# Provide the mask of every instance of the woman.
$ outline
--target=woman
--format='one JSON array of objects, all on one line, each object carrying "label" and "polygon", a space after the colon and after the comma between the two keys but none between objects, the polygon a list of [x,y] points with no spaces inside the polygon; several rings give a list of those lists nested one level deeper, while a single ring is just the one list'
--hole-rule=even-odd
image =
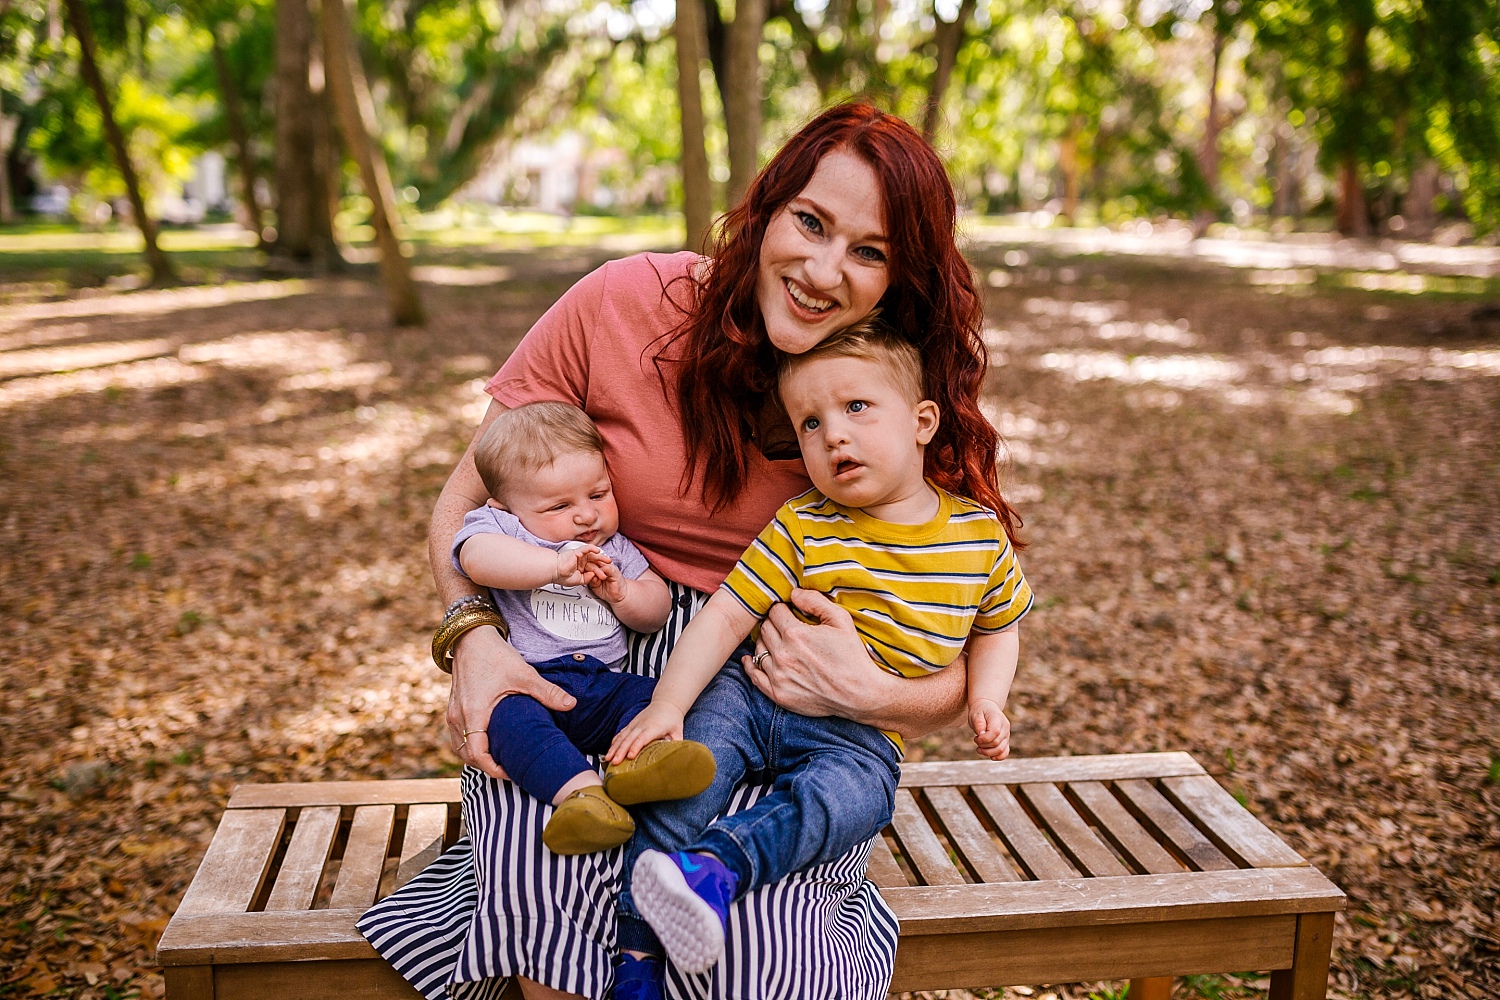
[{"label": "woman", "polygon": [[[1017,522],[995,487],[996,436],[976,404],[988,361],[979,335],[982,305],[955,243],[953,190],[935,153],[909,125],[866,104],[850,104],[821,114],[787,142],[726,219],[712,263],[690,253],[641,255],[609,263],[578,283],[538,322],[487,388],[494,400],[479,433],[502,409],[545,399],[579,404],[600,427],[619,503],[621,528],[671,583],[677,608],[663,631],[634,641],[629,669],[654,676],[683,626],[783,501],[809,487],[788,420],[773,397],[775,350],[798,354],[879,307],[924,350],[932,396],[945,418],[928,454],[928,474],[942,486],[992,506],[1010,527]],[[539,837],[546,809],[507,781],[487,752],[484,730],[493,706],[505,695],[523,692],[556,709],[571,708],[571,697],[544,680],[490,626],[466,632],[455,647],[448,721],[453,745],[463,761],[467,840],[363,917],[359,927],[383,955],[426,996],[495,996],[502,976],[517,976],[526,997],[607,996],[615,941],[612,904],[619,878],[619,852],[565,858],[543,851]],[[725,961],[708,975],[668,984],[678,996],[884,998],[889,983],[898,926],[864,875],[867,848],[752,894],[732,912]],[[916,737],[958,720],[965,702],[962,669],[903,680],[873,666],[846,614],[815,592],[793,597],[813,626],[777,606],[763,629],[755,683],[780,706],[807,716],[837,715]],[[449,546],[464,514],[485,501],[469,448],[445,487],[434,512],[429,542],[436,584],[445,602],[476,592],[450,567]],[[760,793],[746,788],[740,806]]]}]

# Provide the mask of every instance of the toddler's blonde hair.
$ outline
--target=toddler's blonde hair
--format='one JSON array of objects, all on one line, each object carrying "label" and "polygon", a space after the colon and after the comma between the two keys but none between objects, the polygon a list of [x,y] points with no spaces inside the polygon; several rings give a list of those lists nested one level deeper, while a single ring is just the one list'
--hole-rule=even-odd
[{"label": "toddler's blonde hair", "polygon": [[503,411],[487,428],[475,449],[474,462],[487,491],[492,498],[503,503],[505,487],[519,477],[550,466],[560,455],[582,452],[604,453],[602,438],[592,420],[579,407],[557,402],[538,402]]},{"label": "toddler's blonde hair", "polygon": [[924,365],[920,350],[885,321],[878,309],[861,320],[835,332],[806,352],[799,354],[782,354],[779,359],[778,381],[782,382],[793,372],[805,364],[824,357],[857,357],[875,361],[884,365],[894,377],[897,387],[914,403],[930,398],[924,391]]}]

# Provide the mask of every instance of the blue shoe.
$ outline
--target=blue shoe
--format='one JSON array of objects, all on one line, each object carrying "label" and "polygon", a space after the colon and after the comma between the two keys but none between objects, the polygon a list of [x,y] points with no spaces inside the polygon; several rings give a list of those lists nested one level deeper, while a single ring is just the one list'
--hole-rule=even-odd
[{"label": "blue shoe", "polygon": [[623,953],[615,957],[615,983],[612,996],[614,1000],[662,1000],[664,993],[664,968],[661,960],[656,958],[639,958]]},{"label": "blue shoe", "polygon": [[724,933],[738,881],[737,876],[715,858],[705,854],[678,852],[672,855],[646,850],[637,860],[632,874],[631,893],[637,909],[659,938],[673,964],[683,971],[692,974],[706,972],[718,962],[724,951]]}]

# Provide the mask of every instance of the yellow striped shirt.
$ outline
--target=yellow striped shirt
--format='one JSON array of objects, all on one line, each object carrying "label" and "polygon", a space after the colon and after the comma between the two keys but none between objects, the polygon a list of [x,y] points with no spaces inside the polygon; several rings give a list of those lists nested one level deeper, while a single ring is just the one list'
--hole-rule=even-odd
[{"label": "yellow striped shirt", "polygon": [[849,612],[873,659],[894,673],[912,677],[948,666],[961,652],[971,631],[996,633],[1018,622],[1031,607],[1033,596],[998,517],[986,507],[939,489],[939,511],[928,523],[915,525],[886,522],[838,504],[814,489],[786,503],[748,549],[722,586],[762,620],[775,602],[789,602],[793,587],[820,591]]}]

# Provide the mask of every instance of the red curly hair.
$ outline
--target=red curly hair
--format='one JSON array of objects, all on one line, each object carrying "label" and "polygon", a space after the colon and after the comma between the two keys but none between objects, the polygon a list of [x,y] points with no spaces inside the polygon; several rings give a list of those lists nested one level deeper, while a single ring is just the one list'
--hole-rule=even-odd
[{"label": "red curly hair", "polygon": [[997,476],[998,433],[980,411],[978,401],[989,358],[981,336],[982,304],[969,267],[955,244],[956,205],[952,185],[936,152],[908,123],[865,102],[850,102],[823,111],[791,138],[751,183],[742,201],[723,217],[714,235],[714,265],[695,280],[697,301],[670,337],[677,399],[691,461],[683,486],[700,479],[701,498],[710,509],[722,509],[746,488],[750,467],[752,422],[776,387],[777,359],[755,300],[762,239],[773,216],[806,187],[822,157],[835,150],[852,151],[874,170],[881,189],[889,252],[890,285],[878,305],[884,318],[921,350],[925,367],[925,394],[940,406],[942,417],[937,435],[926,450],[925,474],[947,491],[972,498],[996,512],[1013,544],[1022,519],[1000,494]]}]

